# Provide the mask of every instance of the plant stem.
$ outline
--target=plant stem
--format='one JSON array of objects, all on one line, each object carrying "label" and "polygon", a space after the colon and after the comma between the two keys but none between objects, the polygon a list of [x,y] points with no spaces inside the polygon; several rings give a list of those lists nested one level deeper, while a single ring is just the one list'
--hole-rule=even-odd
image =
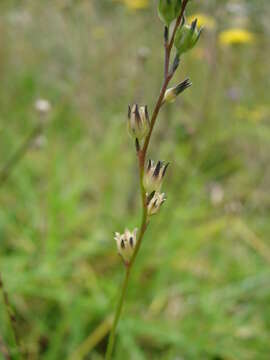
[{"label": "plant stem", "polygon": [[0,171],[0,186],[4,184],[8,179],[13,169],[16,165],[24,156],[31,145],[33,141],[40,133],[42,129],[42,125],[38,123],[32,130],[21,145],[14,153]]},{"label": "plant stem", "polygon": [[168,44],[166,40],[164,45],[165,49],[165,58],[164,79],[163,84],[160,93],[155,107],[153,112],[150,124],[150,130],[145,140],[142,152],[144,160],[145,162],[145,159],[150,140],[155,123],[161,107],[162,105],[164,96],[168,85],[174,74],[175,73],[169,71],[170,58],[176,32],[183,18],[186,6],[189,0],[183,0],[182,7],[180,13],[176,21],[171,38]]},{"label": "plant stem", "polygon": [[149,144],[155,123],[163,103],[164,96],[167,89],[168,85],[174,74],[174,71],[169,72],[170,61],[170,57],[176,31],[180,24],[184,15],[185,8],[189,0],[183,0],[181,11],[176,21],[170,41],[168,43],[168,28],[165,29],[164,44],[165,53],[164,68],[164,79],[150,122],[150,129],[144,143],[142,150],[137,148],[137,150],[140,178],[140,186],[142,206],[142,217],[141,224],[137,241],[132,258],[128,264],[126,264],[126,272],[120,296],[115,313],[112,329],[110,335],[105,357],[106,360],[110,360],[112,355],[115,339],[115,335],[117,326],[122,310],[127,290],[131,270],[140,248],[144,234],[147,228],[148,223],[147,214],[146,193],[143,185],[143,181],[145,161]]},{"label": "plant stem", "polygon": [[17,329],[16,318],[13,311],[10,303],[8,294],[5,289],[4,286],[1,274],[0,272],[0,290],[2,294],[3,300],[6,310],[10,324],[12,335],[16,345],[17,351],[19,355],[18,357],[21,358],[20,353],[20,343],[18,334]]},{"label": "plant stem", "polygon": [[120,296],[116,310],[114,319],[107,349],[105,359],[107,360],[111,359],[111,357],[115,340],[115,333],[118,321],[120,317],[127,289],[130,272],[130,267],[126,267],[126,271],[124,280],[121,293]]},{"label": "plant stem", "polygon": [[145,198],[145,191],[143,185],[143,180],[144,168],[141,157],[141,152],[138,152],[138,157],[140,176],[140,185],[142,202],[143,208],[141,224],[138,238],[133,255],[130,261],[126,266],[126,272],[120,296],[115,313],[112,328],[110,335],[107,349],[105,359],[110,360],[112,353],[114,345],[116,328],[121,314],[124,302],[131,270],[141,245],[142,239],[146,229],[147,225],[147,208]]}]

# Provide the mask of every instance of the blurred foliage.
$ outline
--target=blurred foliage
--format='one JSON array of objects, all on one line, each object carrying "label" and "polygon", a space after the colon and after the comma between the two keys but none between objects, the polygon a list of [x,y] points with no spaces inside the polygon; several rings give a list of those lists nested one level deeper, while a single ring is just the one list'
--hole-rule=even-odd
[{"label": "blurred foliage", "polygon": [[[138,225],[140,209],[136,166],[133,145],[126,133],[126,114],[128,102],[148,103],[152,109],[161,83],[163,61],[162,26],[157,17],[154,0],[142,9],[130,9],[131,1],[85,0],[26,1],[2,0],[0,6],[0,165],[4,165],[40,120],[34,107],[38,98],[48,99],[52,107],[43,131],[0,189],[0,268],[18,320],[19,331],[30,360],[77,359],[102,360],[116,298],[123,274],[122,264],[116,253],[113,232]],[[150,151],[152,158],[171,161],[171,166],[164,189],[169,197],[160,215],[153,219],[136,264],[117,340],[115,359],[152,359],[267,360],[270,352],[270,241],[270,167],[270,98],[269,61],[270,9],[268,0],[230,1],[192,1],[187,15],[198,14],[206,29],[199,45],[191,53],[184,56],[175,82],[190,76],[194,85],[174,104],[162,110]],[[230,29],[246,30],[253,36],[253,42],[223,45],[219,40],[221,33]],[[11,346],[10,329],[1,300],[0,315],[0,334],[5,343]]]}]

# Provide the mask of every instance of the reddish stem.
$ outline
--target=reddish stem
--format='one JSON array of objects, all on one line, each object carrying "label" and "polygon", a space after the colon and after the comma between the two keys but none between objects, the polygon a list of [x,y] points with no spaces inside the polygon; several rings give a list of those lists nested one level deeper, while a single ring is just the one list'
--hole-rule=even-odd
[{"label": "reddish stem", "polygon": [[182,20],[185,10],[186,7],[189,0],[183,0],[181,11],[176,21],[176,22],[171,39],[168,48],[169,46],[169,51],[170,53],[173,45],[176,32]]},{"label": "reddish stem", "polygon": [[149,144],[153,129],[158,115],[163,102],[163,99],[169,83],[174,73],[169,71],[170,57],[175,36],[177,30],[182,20],[186,6],[189,0],[183,0],[181,11],[176,21],[171,38],[169,43],[165,40],[164,46],[165,48],[165,56],[164,75],[164,79],[162,87],[156,104],[153,112],[150,124],[150,129],[148,134],[145,140],[143,148],[141,151],[141,160],[144,166],[146,154]]}]

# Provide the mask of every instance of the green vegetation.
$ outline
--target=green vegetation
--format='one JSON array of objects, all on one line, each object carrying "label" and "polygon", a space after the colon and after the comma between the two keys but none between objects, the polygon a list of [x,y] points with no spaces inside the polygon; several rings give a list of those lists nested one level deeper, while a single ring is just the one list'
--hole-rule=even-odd
[{"label": "green vegetation", "polygon": [[[161,85],[163,64],[162,27],[156,13],[156,1],[150,1],[148,7],[133,12],[120,1],[98,0],[84,0],[24,1],[2,0],[0,6],[0,169],[4,166],[41,120],[35,108],[37,99],[46,99],[52,104],[41,133],[14,168],[6,181],[0,183],[0,271],[17,319],[16,326],[28,359],[56,360],[103,359],[118,291],[124,276],[121,260],[117,255],[113,232],[137,226],[140,194],[133,191],[138,188],[136,163],[126,125],[128,104],[148,102],[150,112]],[[195,49],[186,55],[175,77],[175,85],[189,76],[194,85],[179,96],[173,106],[167,104],[162,110],[150,148],[151,158],[171,159],[172,167],[167,171],[164,187],[168,198],[158,217],[154,218],[146,234],[131,277],[123,316],[119,325],[114,360],[135,360],[154,359],[171,360],[268,360],[270,352],[270,191],[270,139],[269,24],[270,8],[267,0],[231,1],[192,1],[187,16],[200,13],[205,30]],[[12,359],[18,359],[2,296],[0,300],[0,351],[2,342],[12,349]],[[232,33],[223,33],[229,29],[237,29]]]}]

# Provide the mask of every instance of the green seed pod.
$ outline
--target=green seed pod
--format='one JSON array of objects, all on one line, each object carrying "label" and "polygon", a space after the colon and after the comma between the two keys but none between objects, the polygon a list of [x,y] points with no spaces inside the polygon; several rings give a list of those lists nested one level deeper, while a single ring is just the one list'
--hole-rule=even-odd
[{"label": "green seed pod", "polygon": [[159,0],[158,5],[158,14],[161,20],[165,25],[169,27],[170,23],[174,20],[176,19],[180,12],[181,8],[181,0]]},{"label": "green seed pod", "polygon": [[197,19],[193,21],[191,25],[183,25],[177,30],[174,42],[174,44],[176,48],[179,55],[180,55],[188,51],[194,47],[199,39],[200,35],[201,35],[202,29],[198,29],[197,24]]}]

